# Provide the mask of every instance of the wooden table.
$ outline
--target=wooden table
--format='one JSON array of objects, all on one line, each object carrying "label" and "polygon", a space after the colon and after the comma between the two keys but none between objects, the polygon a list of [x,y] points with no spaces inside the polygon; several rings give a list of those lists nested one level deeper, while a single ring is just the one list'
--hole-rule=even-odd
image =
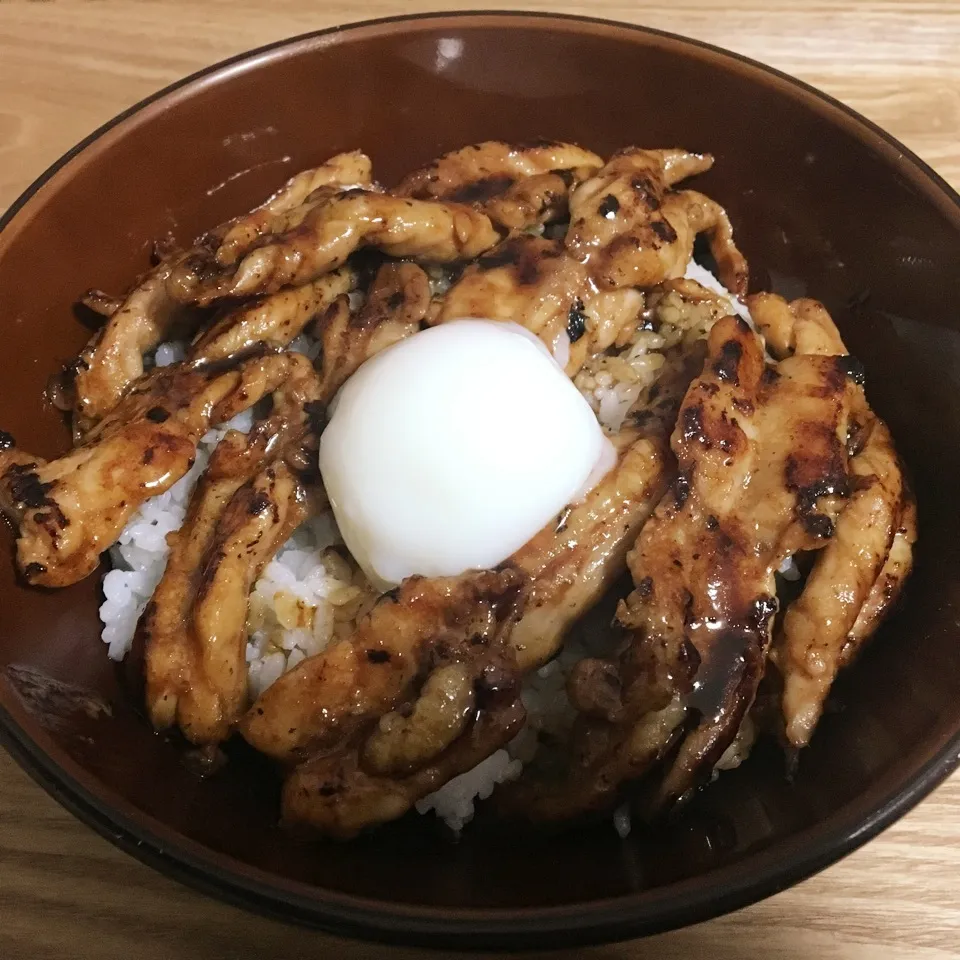
[{"label": "wooden table", "polygon": [[[66,149],[126,106],[187,73],[253,46],[357,17],[486,4],[375,0],[366,3],[242,0],[141,2],[56,0],[47,3],[0,0],[0,210]],[[244,958],[413,958],[424,954],[340,941],[251,916],[188,891],[123,854],[69,816],[0,753],[0,958]],[[791,4],[767,0],[671,0],[663,3],[557,0],[542,2],[500,5],[579,12],[642,23],[703,39],[767,62],[824,89],[887,128],[960,187],[960,4],[953,0],[820,0]],[[711,958],[715,960],[899,960],[960,957],[960,778],[954,778],[896,826],[853,856],[798,887],[734,915],[662,937],[578,953],[596,960]]]}]

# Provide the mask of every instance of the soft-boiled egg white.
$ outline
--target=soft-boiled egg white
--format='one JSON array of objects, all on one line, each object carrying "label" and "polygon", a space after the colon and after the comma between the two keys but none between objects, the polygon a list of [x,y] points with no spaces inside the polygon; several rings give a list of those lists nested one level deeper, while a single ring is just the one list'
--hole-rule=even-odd
[{"label": "soft-boiled egg white", "polygon": [[321,438],[319,459],[323,481],[346,545],[371,580],[380,586],[395,585],[414,573],[427,576],[455,575],[469,569],[494,567],[512,554],[588,488],[612,463],[612,449],[591,408],[541,342],[521,327],[510,323],[465,318],[425,330],[396,344],[366,362],[341,389]]}]

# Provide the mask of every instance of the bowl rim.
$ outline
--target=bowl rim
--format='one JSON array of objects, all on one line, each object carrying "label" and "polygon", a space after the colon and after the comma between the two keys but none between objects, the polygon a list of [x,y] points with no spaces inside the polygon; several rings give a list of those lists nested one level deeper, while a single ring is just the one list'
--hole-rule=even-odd
[{"label": "bowl rim", "polygon": [[[0,743],[33,779],[82,822],[137,859],[202,892],[269,917],[318,928],[334,934],[390,943],[468,949],[527,949],[593,944],[659,933],[722,915],[775,894],[825,868],[870,840],[921,801],[960,764],[960,728],[942,736],[907,784],[890,783],[882,801],[861,814],[856,798],[841,807],[828,825],[814,824],[778,843],[708,873],[714,883],[703,888],[704,875],[615,897],[558,906],[507,908],[432,907],[370,899],[279,877],[191,840],[117,796],[100,797],[83,783],[95,780],[47,737],[33,738],[0,704]],[[122,135],[124,123],[146,112],[174,106],[179,98],[239,71],[251,70],[272,58],[392,30],[453,21],[455,26],[538,26],[578,32],[587,27],[619,34],[636,34],[674,46],[717,55],[742,72],[763,74],[822,109],[829,108],[830,121],[871,137],[873,146],[913,172],[924,197],[960,222],[960,196],[937,172],[885,130],[833,97],[777,69],[724,48],[667,31],[605,18],[559,13],[478,9],[407,14],[351,22],[305,33],[260,46],[212,64],[158,90],[107,121],[52,163],[0,216],[0,255],[11,238],[8,228],[27,204],[80,154],[109,134]]]}]

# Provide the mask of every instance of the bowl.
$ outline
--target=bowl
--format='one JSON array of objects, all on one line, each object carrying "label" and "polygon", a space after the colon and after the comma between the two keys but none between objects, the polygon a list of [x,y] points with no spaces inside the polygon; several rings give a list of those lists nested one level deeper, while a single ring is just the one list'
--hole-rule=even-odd
[{"label": "bowl", "polygon": [[201,780],[178,746],[153,733],[98,636],[99,585],[96,577],[55,594],[23,587],[6,556],[0,564],[0,731],[7,748],[43,786],[86,822],[132,854],[197,888],[260,912],[350,935],[431,945],[501,948],[546,947],[626,938],[698,921],[777,892],[860,845],[911,807],[951,771],[960,753],[960,516],[954,495],[960,460],[960,197],[903,146],[838,103],[782,74],[718,49],[650,30],[590,19],[493,13],[400,18],[323,31],[252,52],[195,75],[131,109],[87,138],[40,177],[0,221],[1,425],[31,451],[51,456],[69,445],[65,424],[43,397],[46,377],[90,335],[73,314],[74,300],[90,285],[119,291],[147,266],[151,240],[172,232],[180,242],[254,203],[294,171],[358,145],[372,154],[377,175],[385,183],[445,150],[484,138],[574,140],[603,153],[628,143],[710,150],[718,161],[700,187],[727,207],[752,268],[753,288],[821,298],[836,317],[848,344],[866,365],[870,401],[889,423],[913,475],[922,515],[917,568],[902,606],[856,667],[840,678],[833,704],[790,782],[777,747],[762,743],[745,766],[724,775],[673,821],[620,840],[608,824],[551,835],[499,827],[481,815],[459,844],[449,843],[428,817],[412,817],[349,844],[296,842],[277,828],[278,781],[267,766],[239,752],[221,773]]}]

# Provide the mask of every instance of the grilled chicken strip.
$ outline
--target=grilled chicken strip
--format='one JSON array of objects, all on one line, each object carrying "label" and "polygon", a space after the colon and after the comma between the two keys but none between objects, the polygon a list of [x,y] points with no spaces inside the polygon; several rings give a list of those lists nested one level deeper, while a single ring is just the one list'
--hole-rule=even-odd
[{"label": "grilled chicken strip", "polygon": [[600,157],[575,145],[544,141],[529,145],[513,145],[498,141],[487,141],[451,152],[404,179],[396,190],[399,195],[471,204],[489,216],[496,225],[507,233],[517,233],[538,225],[567,218],[570,190],[594,174],[603,163]]},{"label": "grilled chicken strip", "polygon": [[502,195],[495,196],[480,205],[482,209],[498,227],[509,233],[514,234],[542,225],[566,219],[569,212],[569,195],[572,189],[596,172],[596,167],[578,167],[533,176],[522,179],[508,187]]},{"label": "grilled chicken strip", "polygon": [[887,426],[875,418],[866,428],[869,434],[863,447],[849,462],[852,491],[848,504],[838,517],[831,541],[819,554],[800,596],[788,607],[782,622],[782,645],[775,660],[784,677],[783,706],[786,738],[794,747],[806,746],[821,715],[824,701],[847,651],[848,639],[888,557],[902,515],[903,481],[896,452]]},{"label": "grilled chicken strip", "polygon": [[[576,299],[584,291],[587,281],[586,271],[581,265],[566,255],[561,241],[529,236],[518,236],[505,241],[471,265],[446,293],[432,322],[441,323],[466,317],[478,317],[517,323],[536,335],[557,355],[570,323],[569,315]],[[587,342],[577,348],[578,354],[586,352]]]},{"label": "grilled chicken strip", "polygon": [[[916,536],[916,508],[904,482],[902,470],[888,427],[871,412],[861,394],[851,431],[850,498],[836,521],[832,537],[817,558],[800,596],[787,609],[772,657],[783,675],[783,709],[787,741],[794,747],[806,746],[822,713],[824,700],[840,668],[850,662],[893,604],[912,565],[912,544]],[[752,315],[766,338],[770,350],[776,357],[810,354],[844,357],[848,353],[836,327],[824,306],[815,300],[799,299],[788,303],[775,294],[758,294],[747,299]],[[863,380],[857,361],[845,359],[852,376]]]},{"label": "grilled chicken strip", "polygon": [[917,538],[917,507],[912,493],[904,484],[904,497],[898,526],[888,554],[880,573],[848,634],[839,656],[839,666],[843,668],[849,665],[882,622],[898,598],[913,565],[913,546]]},{"label": "grilled chicken strip", "polygon": [[16,560],[25,579],[31,584],[52,587],[67,586],[84,578],[96,569],[100,553],[112,545],[134,512],[149,498],[163,493],[188,471],[194,460],[196,444],[210,426],[228,420],[277,388],[296,361],[284,355],[253,358],[234,369],[175,367],[162,368],[141,379],[114,410],[100,422],[84,444],[56,460],[44,462],[11,446],[0,452],[0,508],[19,529]]},{"label": "grilled chicken strip", "polygon": [[288,461],[300,461],[300,448],[311,444],[320,383],[308,359],[297,355],[283,384],[274,392],[271,415],[255,424],[248,436],[232,430],[219,442],[193,495],[182,528],[168,537],[171,549],[164,575],[138,624],[136,644],[143,651],[147,709],[156,729],[165,729],[177,723],[186,737],[196,744],[216,743],[225,738],[247,702],[247,675],[245,656],[247,608],[250,588],[265,565],[309,511],[307,491]]},{"label": "grilled chicken strip", "polygon": [[167,336],[180,306],[168,295],[166,284],[176,261],[172,259],[161,263],[142,277],[72,364],[66,374],[73,379],[68,389],[63,391],[74,411],[75,427],[78,438],[118,403],[128,387],[143,375],[143,354],[156,346]]},{"label": "grilled chicken strip", "polygon": [[788,303],[781,297],[775,294],[763,292],[745,298],[754,321],[766,340],[768,349],[773,356],[779,359],[798,354],[842,356],[848,353],[836,326],[823,304],[813,299],[801,298]]},{"label": "grilled chicken strip", "polygon": [[301,286],[282,290],[273,294],[259,297],[229,312],[205,332],[191,347],[190,356],[193,360],[210,361],[231,357],[248,350],[259,343],[275,347],[284,347],[292,341],[318,316],[338,298],[350,292],[357,284],[357,272],[349,266],[340,269]]},{"label": "grilled chicken strip", "polygon": [[193,258],[180,264],[168,280],[168,289],[177,300],[207,304],[222,297],[256,295],[274,292],[286,285],[307,283],[342,265],[350,254],[362,246],[374,246],[395,257],[414,257],[428,262],[443,263],[473,258],[495,244],[501,237],[486,216],[470,207],[458,204],[406,199],[359,188],[334,193],[312,207],[301,224],[281,234],[262,236],[237,266],[224,269],[211,259]]},{"label": "grilled chicken strip", "polygon": [[283,820],[287,825],[309,829],[333,838],[350,839],[365,829],[397,819],[411,809],[417,800],[438,789],[456,776],[470,770],[496,750],[506,745],[519,731],[525,719],[524,709],[518,698],[495,695],[492,702],[477,712],[465,733],[425,765],[406,775],[398,777],[379,775],[368,770],[356,750],[327,757],[318,757],[295,768],[285,782],[282,797]]},{"label": "grilled chicken strip", "polygon": [[284,216],[304,203],[318,188],[333,185],[346,189],[354,187],[369,187],[371,183],[372,165],[369,157],[358,150],[336,155],[318,167],[302,171],[293,177],[279,190],[259,207],[231,222],[219,231],[223,235],[215,254],[217,262],[224,266],[234,263],[244,255],[261,235],[286,230]]},{"label": "grilled chicken strip", "polygon": [[545,141],[528,144],[513,145],[502,141],[486,141],[450,152],[404,178],[394,192],[398,195],[424,199],[437,199],[465,203],[481,203],[502,195],[523,179],[545,174],[582,169],[595,172],[602,166],[603,160],[592,152],[568,143]]},{"label": "grilled chicken strip", "polygon": [[600,294],[591,286],[585,267],[566,253],[562,241],[524,235],[508,239],[471,265],[445,295],[431,318],[431,323],[441,323],[465,317],[480,317],[517,323],[539,337],[572,377],[589,355],[601,352],[611,345],[623,329],[635,324],[643,305],[643,297],[638,291],[626,289]]},{"label": "grilled chicken strip", "polygon": [[581,502],[564,510],[558,522],[546,527],[506,562],[531,578],[526,609],[509,638],[521,674],[541,667],[556,654],[570,627],[600,600],[624,570],[627,553],[668,485],[673,471],[672,458],[662,437],[638,436],[636,430],[624,430],[618,438],[618,462]]},{"label": "grilled chicken strip", "polygon": [[692,254],[693,241],[699,233],[706,233],[719,268],[720,280],[735,294],[746,293],[748,271],[746,261],[733,243],[731,226],[724,209],[701,194],[691,191],[668,193],[670,187],[686,177],[708,170],[714,159],[680,150],[653,151],[631,148],[617,153],[597,175],[579,186],[570,197],[571,220],[566,239],[568,250],[587,266],[600,289],[628,286],[648,287],[683,274]]},{"label": "grilled chicken strip", "polygon": [[317,319],[312,332],[322,341],[322,395],[328,401],[346,380],[368,359],[387,347],[418,331],[430,305],[430,280],[422,268],[411,262],[386,262],[379,268],[363,306],[353,315],[345,299],[340,300]]},{"label": "grilled chicken strip", "polygon": [[583,660],[570,679],[570,698],[586,712],[578,723],[575,764],[564,790],[542,798],[536,813],[547,818],[560,818],[613,803],[622,783],[642,775],[682,736],[680,748],[660,787],[656,804],[666,806],[687,793],[714,765],[732,741],[753,700],[763,669],[777,605],[774,575],[784,558],[801,549],[816,549],[826,541],[848,488],[846,441],[851,409],[860,394],[843,357],[797,356],[767,368],[760,341],[744,322],[730,317],[712,327],[705,370],[686,393],[671,443],[680,465],[677,478],[641,534],[628,560],[636,587],[617,614],[631,637],[619,663]]},{"label": "grilled chicken strip", "polygon": [[377,721],[412,694],[415,681],[436,662],[466,659],[472,647],[498,649],[500,634],[511,627],[518,613],[523,580],[512,570],[484,571],[447,578],[409,578],[395,590],[385,595],[358,625],[352,637],[308,658],[280,678],[261,696],[241,722],[240,731],[251,745],[275,759],[287,762],[303,760],[316,753],[328,753],[344,746],[357,732]]}]

